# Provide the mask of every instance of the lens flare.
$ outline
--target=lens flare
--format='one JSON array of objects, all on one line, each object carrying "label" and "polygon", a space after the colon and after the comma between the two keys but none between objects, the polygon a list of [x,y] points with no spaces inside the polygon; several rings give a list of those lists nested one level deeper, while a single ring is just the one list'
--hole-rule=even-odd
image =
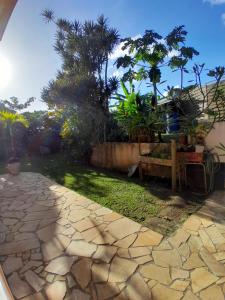
[{"label": "lens flare", "polygon": [[0,54],[0,89],[2,89],[8,86],[12,78],[12,66],[8,59],[4,56]]}]

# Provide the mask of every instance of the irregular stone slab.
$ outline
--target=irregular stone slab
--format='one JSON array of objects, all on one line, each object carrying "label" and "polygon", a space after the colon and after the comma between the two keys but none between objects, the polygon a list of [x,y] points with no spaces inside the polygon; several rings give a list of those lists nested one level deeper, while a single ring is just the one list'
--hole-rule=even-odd
[{"label": "irregular stone slab", "polygon": [[2,266],[3,268],[4,274],[7,276],[12,273],[16,271],[17,271],[22,268],[23,265],[21,257],[15,257],[9,256],[4,262]]},{"label": "irregular stone slab", "polygon": [[179,254],[186,259],[190,256],[190,249],[187,243],[185,243],[181,245],[178,249]]},{"label": "irregular stone slab", "polygon": [[106,282],[108,278],[110,264],[102,263],[100,264],[93,264],[92,267],[92,277],[94,282],[98,283],[102,282]]},{"label": "irregular stone slab", "polygon": [[[92,201],[88,199],[83,196],[82,196],[77,193],[73,192],[74,193],[75,193],[76,200],[74,204],[73,203],[74,207],[78,205],[81,206],[86,207],[94,203],[92,202],[94,201]],[[72,206],[71,204],[71,211],[73,207]],[[64,196],[66,196],[65,194]],[[71,194],[71,191],[70,192]]]},{"label": "irregular stone slab", "polygon": [[22,299],[23,300],[45,300],[45,299],[42,293],[34,293],[36,294],[32,294],[31,296],[28,296]]},{"label": "irregular stone slab", "polygon": [[171,282],[172,281],[170,275],[169,268],[160,267],[156,265],[152,264],[148,264],[140,267],[140,271],[141,275],[147,278],[156,280],[161,283],[167,285],[169,285]]},{"label": "irregular stone slab", "polygon": [[75,233],[75,229],[72,227],[68,227],[70,228],[67,228],[63,231],[62,232],[63,235],[71,236]]},{"label": "irregular stone slab", "polygon": [[50,262],[46,268],[45,267],[45,271],[59,275],[63,275],[67,274],[70,270],[73,263],[75,263],[73,262],[79,258],[77,257],[62,256],[57,258],[56,258]]},{"label": "irregular stone slab", "polygon": [[72,266],[71,271],[77,282],[81,287],[84,290],[87,286],[91,280],[91,266],[92,262],[90,259],[86,258],[82,258],[81,260],[76,263]]},{"label": "irregular stone slab", "polygon": [[79,210],[71,210],[70,214],[68,215],[68,219],[72,222],[77,222],[85,218],[86,216],[87,218],[90,214],[90,211],[86,209],[81,209]]},{"label": "irregular stone slab", "polygon": [[55,238],[47,242],[43,243],[41,247],[44,260],[44,261],[48,261],[53,259],[63,254],[64,250],[64,248],[60,242]]},{"label": "irregular stone slab", "polygon": [[153,260],[152,256],[151,255],[148,255],[144,256],[135,258],[135,262],[140,265],[144,264]]},{"label": "irregular stone slab", "polygon": [[69,255],[73,255],[87,257],[91,257],[94,252],[96,251],[97,247],[95,244],[91,244],[85,241],[79,240],[75,240],[77,241],[71,241],[70,245],[67,247],[66,251]]},{"label": "irregular stone slab", "polygon": [[45,283],[46,282],[37,275],[37,274],[30,270],[28,270],[25,274],[25,276],[24,274],[26,280],[35,291],[37,292],[41,291],[41,290]]},{"label": "irregular stone slab", "polygon": [[0,224],[0,232],[7,232],[8,230],[7,226],[5,226],[1,221]]},{"label": "irregular stone slab", "polygon": [[31,254],[31,260],[42,260],[42,254],[40,253],[35,253]]},{"label": "irregular stone slab", "polygon": [[173,247],[177,248],[183,243],[185,243],[190,236],[190,233],[188,233],[184,230],[182,229],[178,229],[175,235],[172,237],[168,239],[170,243],[171,243]]},{"label": "irregular stone slab", "polygon": [[211,218],[206,216],[198,215],[198,216],[200,219],[203,226],[204,227],[208,227],[214,224]]},{"label": "irregular stone slab", "polygon": [[[56,222],[58,218],[59,217],[54,217],[50,218],[42,219],[39,224],[39,229],[43,228]],[[60,212],[60,209],[59,210]]]},{"label": "irregular stone slab", "polygon": [[107,282],[109,283],[101,284],[97,284],[95,285],[96,287],[98,299],[104,300],[115,296],[119,294],[120,292],[120,290],[118,286],[114,283],[113,283]]},{"label": "irregular stone slab", "polygon": [[51,209],[47,210],[38,212],[34,212],[30,213],[25,216],[24,221],[28,221],[41,220],[55,218],[58,216],[58,212],[54,209]]},{"label": "irregular stone slab", "polygon": [[133,261],[122,258],[115,256],[112,261],[110,269],[109,277],[108,281],[111,282],[124,282],[133,274],[137,267],[137,264],[134,262]]},{"label": "irregular stone slab", "polygon": [[67,282],[68,286],[70,289],[74,287],[75,285],[76,287],[76,283],[74,279],[71,275],[67,275]]},{"label": "irregular stone slab", "polygon": [[197,232],[199,229],[201,224],[201,220],[195,215],[191,215],[185,222],[183,225],[183,228],[189,231]]},{"label": "irregular stone slab", "polygon": [[109,263],[112,259],[116,253],[117,252],[117,248],[113,246],[98,246],[97,250],[93,256],[94,259],[100,260],[104,262]]},{"label": "irregular stone slab", "polygon": [[47,287],[46,287],[45,291],[48,298],[48,300],[63,300],[65,296],[66,292],[66,285],[64,281],[56,281],[50,285]]},{"label": "irregular stone slab", "polygon": [[101,207],[101,208],[95,211],[95,213],[97,216],[101,216],[106,215],[112,213],[112,210],[109,209],[104,207]]},{"label": "irregular stone slab", "polygon": [[24,225],[18,230],[21,232],[35,232],[39,224],[39,221],[32,221],[28,222],[24,223]]},{"label": "irregular stone slab", "polygon": [[90,296],[82,291],[78,290],[79,289],[74,289],[72,293],[72,299],[75,300],[90,300]]},{"label": "irregular stone slab", "polygon": [[207,234],[204,230],[199,230],[199,234],[203,244],[208,251],[212,253],[217,251],[216,250],[216,249],[214,245],[211,240]]},{"label": "irregular stone slab", "polygon": [[225,244],[222,244],[220,245],[217,246],[218,251],[225,251]]},{"label": "irregular stone slab", "polygon": [[80,221],[74,224],[73,225],[74,228],[80,232],[81,232],[94,227],[97,225],[95,221],[90,218],[86,218],[86,219]]},{"label": "irregular stone slab", "polygon": [[200,237],[195,236],[191,236],[187,242],[190,248],[191,252],[197,252],[198,254],[199,250],[203,247],[203,245],[200,239],[198,238]]},{"label": "irregular stone slab", "polygon": [[162,300],[180,300],[182,298],[183,294],[182,292],[178,291],[176,291],[160,284],[155,285],[152,290],[152,295],[153,299]]},{"label": "irregular stone slab", "polygon": [[53,274],[48,274],[46,277],[46,281],[50,283],[52,283],[54,281],[55,275]]},{"label": "irregular stone slab", "polygon": [[194,293],[196,293],[202,290],[218,280],[218,277],[210,273],[204,268],[198,268],[191,272],[191,279],[192,289]]},{"label": "irregular stone slab", "polygon": [[40,240],[44,242],[46,242],[52,239],[53,236],[57,234],[62,233],[65,229],[64,227],[56,223],[54,223],[37,231],[37,234]]},{"label": "irregular stone slab", "polygon": [[145,246],[158,246],[161,241],[163,237],[162,235],[158,233],[151,230],[150,230],[143,232],[139,233],[137,238],[135,242],[134,242],[132,246],[134,247]]},{"label": "irregular stone slab", "polygon": [[40,245],[39,240],[35,238],[36,239],[31,239],[19,241],[15,241],[7,243],[2,244],[0,248],[0,255],[6,255],[19,253],[24,252],[28,250],[34,249],[40,247]]},{"label": "irregular stone slab", "polygon": [[122,239],[117,241],[114,245],[121,248],[129,248],[133,243],[137,237],[137,234],[132,234]]},{"label": "irregular stone slab", "polygon": [[17,241],[31,239],[35,239],[36,237],[37,236],[33,233],[29,232],[30,233],[17,233],[15,236],[15,240]]},{"label": "irregular stone slab", "polygon": [[62,246],[63,249],[66,249],[70,243],[71,239],[68,237],[61,234],[57,234],[55,238],[54,237],[53,241],[56,239],[58,243]]},{"label": "irregular stone slab", "polygon": [[[106,230],[117,239],[121,239],[140,230],[141,226],[141,225],[124,217],[124,218],[116,220],[108,225]],[[123,230],[120,229],[123,228]]]},{"label": "irregular stone slab", "polygon": [[177,267],[181,267],[182,265],[181,257],[176,249],[172,249],[174,250],[168,250],[160,251],[162,250],[156,251],[152,251],[152,255],[155,263],[160,266],[165,267],[170,267],[168,266]]},{"label": "irregular stone slab", "polygon": [[102,233],[95,237],[92,241],[94,243],[100,245],[112,245],[116,240],[110,233],[106,232],[102,232]]},{"label": "irregular stone slab", "polygon": [[31,213],[30,212],[42,211],[46,211],[46,206],[44,206],[39,204],[35,204],[33,205],[27,209],[27,212]]},{"label": "irregular stone slab", "polygon": [[112,222],[119,219],[123,217],[123,216],[115,212],[112,212],[112,213],[104,215],[103,218],[104,221],[108,222]]},{"label": "irregular stone slab", "polygon": [[125,290],[125,292],[128,297],[127,299],[143,300],[147,300],[151,299],[151,293],[147,285],[142,277],[137,273],[133,275],[127,284],[127,286]]},{"label": "irregular stone slab", "polygon": [[180,280],[176,280],[170,287],[173,289],[180,291],[185,291],[188,286],[190,283],[189,281]]},{"label": "irregular stone slab", "polygon": [[102,237],[102,234],[106,226],[106,225],[102,224],[104,225],[97,226],[95,227],[82,232],[81,234],[83,239],[87,241],[88,242],[90,242],[97,238]]},{"label": "irregular stone slab", "polygon": [[171,268],[171,276],[172,280],[177,279],[185,279],[189,277],[189,272],[184,270],[175,268]]},{"label": "irregular stone slab", "polygon": [[119,250],[118,248],[117,255],[124,258],[129,258],[130,260],[131,257],[129,253],[128,249],[120,248]]},{"label": "irregular stone slab", "polygon": [[134,258],[147,255],[151,254],[151,250],[150,250],[146,247],[136,247],[132,248],[129,248],[129,252],[131,257]]},{"label": "irregular stone slab", "polygon": [[10,226],[15,224],[19,221],[17,219],[9,218],[5,218],[4,217],[3,222],[6,226]]},{"label": "irregular stone slab", "polygon": [[207,233],[211,239],[213,243],[216,247],[225,243],[225,238],[223,236],[215,226],[211,226],[205,229]]},{"label": "irregular stone slab", "polygon": [[199,300],[199,298],[195,296],[192,292],[188,290],[185,294],[184,298],[181,300]]},{"label": "irregular stone slab", "polygon": [[218,252],[214,254],[213,254],[216,260],[218,261],[225,260],[225,252]]},{"label": "irregular stone slab", "polygon": [[160,246],[156,246],[155,245],[154,250],[171,250],[172,248],[168,241],[167,240],[163,240],[159,245]]},{"label": "irregular stone slab", "polygon": [[19,273],[14,272],[8,279],[8,283],[11,290],[13,294],[16,298],[16,299],[20,299],[21,298],[29,295],[32,294],[32,290],[29,286],[25,281],[21,280],[18,274]]},{"label": "irregular stone slab", "polygon": [[97,203],[93,203],[87,207],[89,208],[87,209],[94,211],[102,207],[101,206],[101,205]]},{"label": "irregular stone slab", "polygon": [[113,298],[115,300],[126,300],[127,298],[127,293],[126,295],[125,291],[122,291],[120,294]]},{"label": "irregular stone slab", "polygon": [[189,270],[205,266],[204,262],[202,261],[197,253],[193,253],[187,260],[184,264],[183,267],[184,269]]},{"label": "irregular stone slab", "polygon": [[225,283],[225,277],[223,277],[219,279],[216,283],[218,285],[224,283]]},{"label": "irregular stone slab", "polygon": [[200,255],[203,260],[208,267],[210,271],[216,275],[217,276],[225,276],[225,266],[221,263],[216,260],[213,255],[209,253],[206,249],[202,249],[200,252]]},{"label": "irregular stone slab", "polygon": [[210,287],[201,292],[200,291],[200,295],[201,299],[208,300],[216,299],[217,300],[224,300],[224,295],[221,288],[219,286],[215,285],[214,285]]},{"label": "irregular stone slab", "polygon": [[30,269],[34,267],[40,267],[42,265],[42,261],[33,261],[31,260],[27,262],[19,272],[22,273],[23,273]]},{"label": "irregular stone slab", "polygon": [[225,234],[225,224],[223,220],[223,223],[219,224],[221,223],[216,222],[214,223],[219,231],[219,232],[223,234],[224,232]]}]

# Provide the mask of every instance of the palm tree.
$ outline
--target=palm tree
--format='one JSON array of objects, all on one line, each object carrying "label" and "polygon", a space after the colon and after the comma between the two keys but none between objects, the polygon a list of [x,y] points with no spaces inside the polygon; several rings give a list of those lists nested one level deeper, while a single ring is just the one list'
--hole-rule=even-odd
[{"label": "palm tree", "polygon": [[[19,123],[25,126],[26,127],[28,127],[28,121],[21,115],[17,113],[14,113],[6,111],[0,111],[0,122],[1,126],[3,129],[3,134],[5,137],[6,142],[7,146],[7,151],[8,155],[14,156],[16,155],[15,142],[14,136],[15,138],[14,130],[14,126]],[[10,145],[9,147],[8,145],[9,143]]]}]

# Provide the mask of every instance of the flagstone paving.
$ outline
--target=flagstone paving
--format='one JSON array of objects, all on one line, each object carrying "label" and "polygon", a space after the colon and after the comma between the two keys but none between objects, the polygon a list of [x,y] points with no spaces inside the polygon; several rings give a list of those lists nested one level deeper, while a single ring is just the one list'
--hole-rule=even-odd
[{"label": "flagstone paving", "polygon": [[125,300],[187,300],[206,299],[224,300],[225,290],[225,192],[216,192],[206,201],[204,206],[195,214],[189,217],[181,227],[170,237],[166,239],[162,235],[97,204],[90,200],[66,188],[39,174],[33,173],[23,173],[14,177],[7,175],[0,175],[0,261],[10,287],[16,299],[31,300],[102,300],[106,299]]}]

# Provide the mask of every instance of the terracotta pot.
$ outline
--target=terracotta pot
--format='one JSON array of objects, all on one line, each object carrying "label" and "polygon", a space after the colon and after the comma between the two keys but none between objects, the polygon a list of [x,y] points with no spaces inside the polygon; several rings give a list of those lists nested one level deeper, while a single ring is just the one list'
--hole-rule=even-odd
[{"label": "terracotta pot", "polygon": [[7,164],[7,168],[8,172],[12,175],[18,175],[20,172],[20,164],[21,166],[20,162],[12,162],[14,163],[9,163]]},{"label": "terracotta pot", "polygon": [[187,135],[183,134],[182,134],[180,135],[179,136],[179,144],[183,145],[187,145],[188,144],[188,140]]}]

